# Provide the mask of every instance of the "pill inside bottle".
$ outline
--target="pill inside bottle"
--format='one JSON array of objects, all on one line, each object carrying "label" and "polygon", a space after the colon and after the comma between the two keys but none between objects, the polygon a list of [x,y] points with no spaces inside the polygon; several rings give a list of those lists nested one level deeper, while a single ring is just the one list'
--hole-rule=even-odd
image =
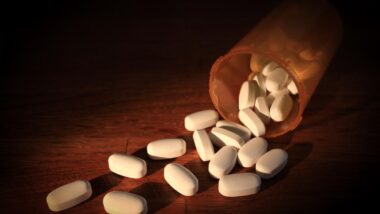
[{"label": "pill inside bottle", "polygon": [[[240,123],[239,116],[239,94],[242,84],[246,81],[256,81],[261,91],[258,96],[269,95],[267,102],[271,105],[276,98],[282,95],[286,92],[292,99],[291,107],[285,111],[272,111],[275,119],[266,125],[266,132],[264,136],[268,138],[279,136],[296,128],[301,121],[305,109],[316,89],[340,43],[342,34],[342,24],[340,18],[334,8],[325,0],[312,0],[308,1],[296,0],[286,0],[282,2],[265,17],[235,45],[224,55],[216,60],[211,69],[209,84],[209,93],[215,107],[223,118],[229,121]],[[289,103],[289,99],[282,99],[274,104]]]}]

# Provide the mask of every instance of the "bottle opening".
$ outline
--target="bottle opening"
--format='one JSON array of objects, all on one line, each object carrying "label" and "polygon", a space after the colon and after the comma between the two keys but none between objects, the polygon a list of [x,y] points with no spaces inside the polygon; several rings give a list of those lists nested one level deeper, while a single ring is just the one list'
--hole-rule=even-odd
[{"label": "bottle opening", "polygon": [[[289,79],[294,81],[299,93],[300,94],[294,95],[289,94],[293,100],[293,107],[289,114],[284,121],[278,122],[271,120],[266,126],[266,132],[265,137],[276,137],[294,129],[302,119],[300,111],[301,98],[302,94],[299,85],[300,85],[292,71],[285,63],[278,60],[272,59],[263,55],[250,52],[244,52],[236,53],[232,54],[228,54],[218,59],[212,67],[210,81],[210,96],[216,108],[222,116],[224,118],[231,121],[240,123],[238,116],[239,110],[239,94],[242,83],[248,80],[253,81],[268,63],[274,62],[284,69],[288,75]],[[269,93],[265,95],[268,96]]]}]

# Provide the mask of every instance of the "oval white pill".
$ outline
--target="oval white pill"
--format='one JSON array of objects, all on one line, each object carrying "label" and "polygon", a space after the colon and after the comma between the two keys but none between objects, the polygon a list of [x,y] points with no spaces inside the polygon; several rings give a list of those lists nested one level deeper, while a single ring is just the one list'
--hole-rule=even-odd
[{"label": "oval white pill", "polygon": [[294,95],[298,94],[298,90],[296,85],[294,81],[292,80],[291,80],[287,87],[287,88],[290,92],[290,93]]},{"label": "oval white pill", "polygon": [[163,139],[150,142],[147,147],[147,152],[150,158],[154,160],[170,159],[178,157],[184,155],[186,152],[186,143],[183,139],[177,138],[170,138],[166,139]]},{"label": "oval white pill", "polygon": [[122,176],[137,179],[142,177],[146,175],[147,171],[146,161],[142,159],[135,156],[132,156],[124,154],[120,154],[116,153],[117,154],[112,154],[108,159],[109,169],[113,172]]},{"label": "oval white pill", "polygon": [[281,149],[272,149],[259,158],[259,159],[256,163],[256,172],[260,177],[264,179],[268,179],[273,177],[277,174],[285,167],[287,162],[288,156],[287,152]]},{"label": "oval white pill", "polygon": [[261,120],[253,110],[249,108],[245,108],[247,109],[240,110],[238,115],[241,122],[248,128],[249,128],[252,133],[256,136],[261,136],[265,134],[266,130],[264,123]]},{"label": "oval white pill", "polygon": [[271,92],[266,98],[268,105],[269,109],[270,107],[273,103],[273,102],[276,98],[281,96],[285,94],[289,94],[289,90],[286,88],[280,90],[279,91]]},{"label": "oval white pill", "polygon": [[209,161],[210,159],[214,154],[214,148],[209,137],[209,136],[205,130],[195,130],[193,134],[193,138],[196,149],[199,156],[202,161]]},{"label": "oval white pill", "polygon": [[167,183],[174,189],[181,194],[185,196],[191,196],[196,194],[198,190],[198,180],[194,174],[189,170],[183,166],[179,164],[175,163],[170,163],[165,166],[164,171],[164,177]]},{"label": "oval white pill", "polygon": [[267,141],[263,138],[259,137],[255,137],[242,146],[238,153],[238,161],[241,166],[246,167],[252,167],[263,154],[267,152],[268,145]]},{"label": "oval white pill", "polygon": [[226,129],[233,132],[241,137],[245,141],[249,140],[252,134],[250,130],[244,126],[234,122],[223,120],[221,120],[216,123],[216,127],[220,127],[221,128]]},{"label": "oval white pill", "polygon": [[204,111],[199,111],[186,116],[184,121],[185,127],[187,130],[192,131],[203,129],[213,126],[217,122],[219,117],[218,113],[214,110],[202,110]]},{"label": "oval white pill", "polygon": [[235,147],[239,149],[244,143],[245,141],[238,135],[233,132],[223,128],[218,127],[214,127],[211,131],[211,133],[215,135],[218,138],[226,145],[234,146]]},{"label": "oval white pill", "polygon": [[48,194],[46,199],[48,206],[51,211],[61,211],[75,206],[81,203],[91,197],[92,193],[92,190],[91,185],[88,181],[82,180],[78,180],[73,182],[72,182],[59,187],[52,191]]},{"label": "oval white pill", "polygon": [[293,105],[293,101],[291,97],[287,94],[285,94],[281,96],[276,98],[271,106],[270,111],[270,116],[274,121],[279,122],[284,121],[288,116],[292,109]]},{"label": "oval white pill", "polygon": [[259,88],[258,84],[254,81],[245,81],[241,86],[239,94],[239,109],[242,109],[254,106],[256,97],[256,93],[259,93]]},{"label": "oval white pill", "polygon": [[231,146],[224,146],[212,157],[209,163],[209,165],[208,170],[211,176],[218,179],[225,175],[229,174],[235,166],[237,157],[237,150],[235,147]]},{"label": "oval white pill", "polygon": [[259,192],[261,184],[261,178],[257,175],[253,173],[235,173],[237,174],[232,174],[224,176],[219,180],[218,186],[218,190],[221,195],[228,197],[235,197],[251,195],[256,193]]},{"label": "oval white pill", "polygon": [[281,89],[284,87],[287,81],[288,77],[288,75],[284,69],[280,67],[279,67],[275,69],[267,76],[266,81],[266,89],[271,92],[280,90]]},{"label": "oval white pill", "polygon": [[146,199],[139,195],[127,192],[121,191],[113,191],[106,194],[103,199],[103,205],[106,212],[112,214],[143,214],[147,213],[148,210],[147,203]]},{"label": "oval white pill", "polygon": [[275,68],[279,67],[277,63],[273,62],[270,62],[266,65],[265,65],[262,71],[262,73],[264,76],[268,76]]},{"label": "oval white pill", "polygon": [[256,113],[260,118],[264,124],[268,124],[270,121],[270,114],[268,105],[267,100],[265,97],[258,97],[256,100],[254,109]]}]

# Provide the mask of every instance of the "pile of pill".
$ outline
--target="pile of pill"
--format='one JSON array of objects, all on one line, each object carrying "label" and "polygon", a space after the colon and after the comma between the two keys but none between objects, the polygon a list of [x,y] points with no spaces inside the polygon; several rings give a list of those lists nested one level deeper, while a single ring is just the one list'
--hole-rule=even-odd
[{"label": "pile of pill", "polygon": [[[241,122],[251,129],[251,131],[260,136],[265,132],[263,125],[268,125],[271,121],[276,122],[282,122],[288,117],[292,110],[293,106],[293,96],[294,98],[298,95],[298,91],[294,81],[283,68],[274,62],[270,62],[264,66],[261,72],[257,72],[253,80],[245,81],[240,88],[239,99],[239,118]],[[247,117],[254,117],[254,122],[247,119]],[[256,121],[258,116],[262,123]]]},{"label": "pile of pill", "polygon": [[[268,179],[273,177],[281,171],[287,163],[288,155],[285,150],[277,148],[268,151],[268,141],[262,137],[266,132],[266,127],[271,121],[278,122],[284,121],[292,109],[293,101],[291,96],[297,95],[297,88],[284,69],[271,61],[251,80],[246,81],[242,84],[239,96],[239,119],[243,125],[233,122],[219,119],[218,113],[214,110],[204,110],[187,115],[184,120],[184,125],[186,129],[193,132],[193,141],[200,160],[208,163],[208,171],[211,177],[218,180],[218,192],[225,197],[234,197],[251,195],[257,193],[260,189],[262,179]],[[92,188],[90,182],[83,180],[78,180],[56,188],[46,198],[49,209],[53,211],[61,211],[77,205],[90,198],[92,194]],[[124,191],[110,191],[103,197],[103,205],[106,213],[148,213],[148,204],[145,198],[139,195]],[[179,163],[169,163],[164,168],[163,176],[167,184],[180,194],[186,196],[193,196],[198,192],[199,182],[195,174]],[[136,156],[119,153],[114,153],[108,159],[108,164],[110,171],[127,178],[136,179],[144,177],[148,171],[146,161]],[[179,138],[170,138],[152,141],[147,145],[146,150],[150,159],[155,160],[173,159],[186,154],[186,140]],[[251,172],[230,174],[237,163],[245,168],[254,168]]]}]

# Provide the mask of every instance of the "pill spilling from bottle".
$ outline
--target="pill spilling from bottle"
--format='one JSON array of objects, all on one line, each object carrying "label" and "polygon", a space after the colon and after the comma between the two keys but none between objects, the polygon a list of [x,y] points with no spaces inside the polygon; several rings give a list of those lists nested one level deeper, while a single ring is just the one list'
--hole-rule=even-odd
[{"label": "pill spilling from bottle", "polygon": [[[285,150],[278,148],[268,150],[268,142],[264,137],[270,123],[281,123],[287,119],[293,107],[293,101],[298,93],[296,85],[286,71],[273,62],[269,62],[261,71],[257,73],[252,80],[247,80],[242,83],[237,105],[239,109],[238,117],[241,124],[234,122],[220,119],[217,111],[209,109],[191,113],[184,118],[184,126],[188,131],[192,131],[194,145],[200,160],[208,163],[208,174],[217,182],[219,194],[224,197],[235,197],[252,195],[258,193],[263,179],[270,179],[277,175],[287,166],[288,155]],[[61,211],[77,205],[89,199],[92,194],[92,188],[89,181],[79,180],[59,187],[49,193],[46,200],[50,211]],[[188,197],[194,197],[198,192],[200,181],[195,173],[183,165],[173,162],[164,166],[163,175],[165,183],[181,195]],[[103,205],[106,213],[147,213],[149,202],[141,195],[124,191],[116,191],[107,192],[103,198]],[[114,173],[130,179],[139,179],[146,176],[149,166],[146,161],[136,156],[119,153],[114,153],[108,159],[109,170]],[[146,145],[146,153],[151,161],[173,160],[186,154],[187,142],[181,138],[167,138],[153,140]],[[243,168],[251,168],[250,172],[242,173],[231,173],[238,163]]]}]

